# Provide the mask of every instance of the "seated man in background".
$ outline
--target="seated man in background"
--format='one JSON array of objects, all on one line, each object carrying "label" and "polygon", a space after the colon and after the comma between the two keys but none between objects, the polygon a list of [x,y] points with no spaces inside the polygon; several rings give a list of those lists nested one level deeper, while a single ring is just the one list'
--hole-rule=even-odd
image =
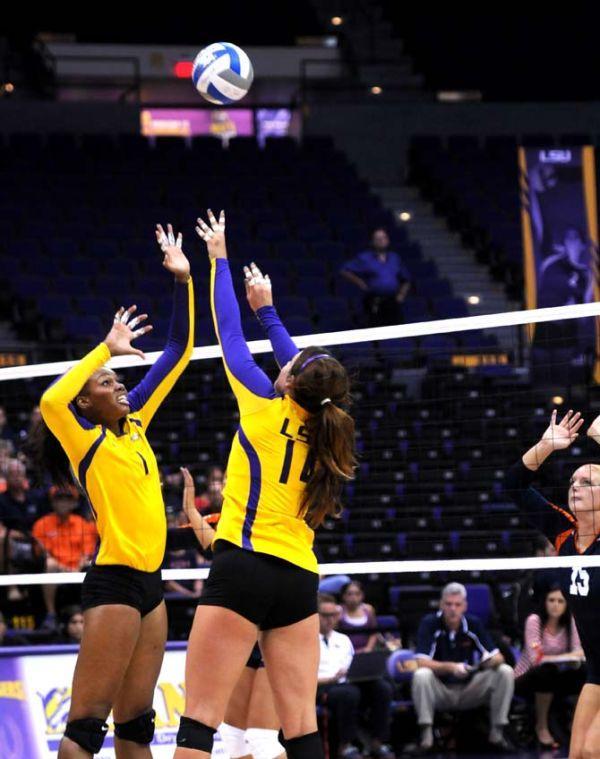
[{"label": "seated man in background", "polygon": [[39,503],[36,497],[29,489],[26,468],[21,460],[13,458],[8,461],[6,468],[6,489],[0,496],[0,523],[4,528],[24,533],[29,532],[33,523],[39,515]]},{"label": "seated man in background", "polygon": [[435,710],[468,710],[487,703],[490,707],[490,726],[489,741],[496,750],[509,751],[513,748],[505,734],[514,687],[513,670],[506,663],[478,618],[467,614],[467,593],[463,584],[451,583],[443,588],[439,612],[424,617],[419,625],[416,657],[419,664],[412,681],[412,696],[421,732],[420,747],[425,752],[433,747],[433,723]]},{"label": "seated man in background", "polygon": [[354,656],[354,649],[348,636],[334,630],[340,618],[340,610],[334,597],[326,594],[320,594],[318,607],[320,628],[320,657],[318,679],[317,701],[327,705],[334,723],[339,741],[339,757],[346,759],[361,759],[363,754],[352,744],[356,737],[359,720],[359,706],[370,712],[369,731],[371,738],[371,756],[387,759],[393,759],[393,752],[386,742],[389,735],[390,719],[391,685],[382,678],[354,683],[348,682],[346,677]]},{"label": "seated man in background", "polygon": [[339,274],[363,291],[364,295],[364,309],[369,326],[381,326],[397,324],[402,322],[400,305],[405,299],[410,288],[410,275],[398,253],[389,250],[390,239],[386,229],[378,228],[373,231],[371,238],[371,248],[360,253],[342,266]]},{"label": "seated man in background", "polygon": [[[48,492],[53,512],[37,520],[33,527],[33,536],[41,545],[46,553],[46,571],[53,572],[83,571],[90,562],[95,551],[98,537],[95,525],[72,512],[77,508],[79,501],[79,494],[75,486],[65,487],[52,486]],[[45,627],[56,627],[56,585],[44,585],[42,589],[46,611]]]}]

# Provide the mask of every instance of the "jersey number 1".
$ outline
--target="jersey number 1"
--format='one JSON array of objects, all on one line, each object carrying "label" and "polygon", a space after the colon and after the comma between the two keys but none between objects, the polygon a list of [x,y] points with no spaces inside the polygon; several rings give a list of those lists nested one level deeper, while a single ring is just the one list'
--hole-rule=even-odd
[{"label": "jersey number 1", "polygon": [[590,588],[590,579],[589,574],[584,568],[573,568],[571,578],[571,583],[569,591],[570,595],[588,596]]}]

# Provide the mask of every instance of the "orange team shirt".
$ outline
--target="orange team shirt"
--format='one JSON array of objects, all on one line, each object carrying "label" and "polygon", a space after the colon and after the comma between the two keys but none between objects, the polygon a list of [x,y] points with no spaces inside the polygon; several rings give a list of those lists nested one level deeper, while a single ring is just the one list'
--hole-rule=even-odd
[{"label": "orange team shirt", "polygon": [[64,520],[60,520],[56,514],[49,514],[35,521],[32,534],[42,545],[47,552],[62,565],[72,570],[79,570],[82,558],[93,555],[99,537],[94,524],[75,514],[71,514]]}]

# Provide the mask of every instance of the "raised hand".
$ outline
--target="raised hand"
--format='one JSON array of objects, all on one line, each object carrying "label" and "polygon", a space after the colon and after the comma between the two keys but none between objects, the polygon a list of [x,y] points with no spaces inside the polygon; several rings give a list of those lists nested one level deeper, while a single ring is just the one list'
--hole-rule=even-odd
[{"label": "raised hand", "polygon": [[244,271],[246,294],[249,305],[254,312],[263,307],[273,305],[272,286],[270,279],[268,275],[264,275],[256,264],[252,262],[249,267],[245,266]]},{"label": "raised hand", "polygon": [[188,281],[190,274],[190,265],[188,260],[182,249],[182,234],[180,233],[175,237],[172,225],[168,223],[166,234],[161,224],[157,224],[155,232],[157,241],[164,255],[163,262],[163,266],[174,275],[177,281],[184,282]]},{"label": "raised hand", "polygon": [[184,482],[183,501],[183,510],[191,524],[194,518],[199,516],[195,504],[195,484],[192,476],[188,469],[184,467],[180,467]]},{"label": "raised hand", "polygon": [[104,341],[109,349],[112,356],[125,355],[137,355],[145,360],[145,354],[131,345],[132,340],[145,334],[152,330],[152,325],[146,325],[136,329],[140,323],[144,321],[148,318],[148,314],[142,314],[131,318],[137,309],[137,306],[133,305],[126,309],[122,306],[115,315],[113,325],[106,337]]},{"label": "raised hand", "polygon": [[540,442],[554,450],[560,450],[568,448],[574,441],[578,437],[578,433],[584,421],[579,412],[575,413],[570,409],[560,422],[561,423],[557,423],[557,409],[552,412],[550,424],[543,434]]},{"label": "raised hand", "polygon": [[197,220],[196,232],[206,243],[210,259],[227,258],[227,253],[225,239],[225,213],[223,209],[220,213],[218,222],[210,208],[207,213],[209,224],[199,217]]}]

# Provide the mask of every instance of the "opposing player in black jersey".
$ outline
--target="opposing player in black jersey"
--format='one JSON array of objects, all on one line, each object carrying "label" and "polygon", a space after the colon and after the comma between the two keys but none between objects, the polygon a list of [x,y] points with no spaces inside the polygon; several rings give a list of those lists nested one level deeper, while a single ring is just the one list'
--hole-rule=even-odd
[{"label": "opposing player in black jersey", "polygon": [[[568,448],[578,436],[583,420],[580,414],[569,411],[558,424],[555,409],[548,427],[540,439],[507,473],[506,488],[532,524],[547,536],[554,544],[559,556],[600,556],[600,464],[585,464],[576,469],[570,478],[568,494],[568,508],[561,508],[550,501],[530,485],[536,472],[552,452]],[[559,569],[564,593],[571,606],[588,665],[588,676],[579,698],[573,723],[569,759],[578,759],[600,757],[600,567],[574,567]],[[600,416],[587,431],[589,436],[600,442]]]}]

